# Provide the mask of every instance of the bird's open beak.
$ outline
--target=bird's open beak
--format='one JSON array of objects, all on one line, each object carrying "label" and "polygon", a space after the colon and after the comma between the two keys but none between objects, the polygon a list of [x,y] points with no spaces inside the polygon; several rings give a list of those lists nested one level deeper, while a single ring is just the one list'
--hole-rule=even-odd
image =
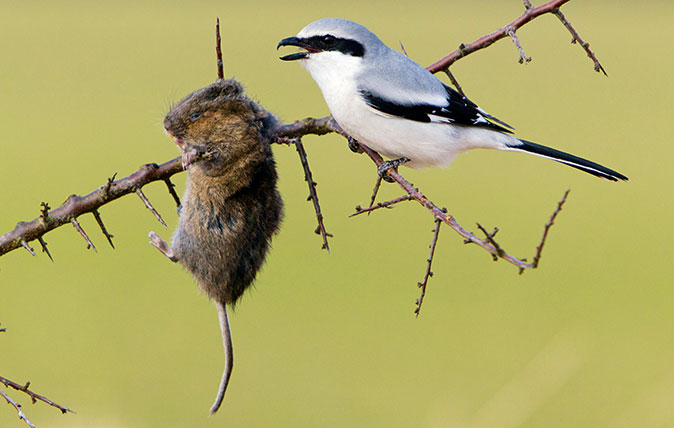
[{"label": "bird's open beak", "polygon": [[299,52],[280,57],[280,59],[286,61],[290,61],[302,59],[306,59],[313,50],[303,39],[296,37],[289,37],[280,41],[277,46],[277,50],[282,46],[295,46],[308,50],[303,52]]}]

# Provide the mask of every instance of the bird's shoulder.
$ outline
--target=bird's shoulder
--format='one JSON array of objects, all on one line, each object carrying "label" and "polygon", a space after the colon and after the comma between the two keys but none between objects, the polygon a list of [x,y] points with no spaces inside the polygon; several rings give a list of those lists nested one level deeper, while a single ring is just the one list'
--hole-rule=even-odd
[{"label": "bird's shoulder", "polygon": [[442,82],[414,61],[395,51],[389,50],[388,54],[380,56],[381,61],[365,68],[357,80],[359,93],[370,107],[382,113],[420,122],[434,122],[463,125],[484,127],[503,132],[512,133],[513,127],[487,113],[470,100]]}]

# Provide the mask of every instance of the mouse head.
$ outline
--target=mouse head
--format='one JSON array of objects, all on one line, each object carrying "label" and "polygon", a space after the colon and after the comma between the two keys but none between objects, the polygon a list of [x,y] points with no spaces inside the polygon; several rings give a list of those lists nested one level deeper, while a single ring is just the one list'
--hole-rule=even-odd
[{"label": "mouse head", "polygon": [[276,119],[244,94],[244,88],[234,79],[218,81],[187,96],[171,109],[164,120],[164,126],[167,133],[183,151],[194,149],[209,154],[209,158],[197,163],[208,175],[221,175],[224,169],[242,166],[237,164],[253,162],[263,158],[270,151],[268,139]]}]

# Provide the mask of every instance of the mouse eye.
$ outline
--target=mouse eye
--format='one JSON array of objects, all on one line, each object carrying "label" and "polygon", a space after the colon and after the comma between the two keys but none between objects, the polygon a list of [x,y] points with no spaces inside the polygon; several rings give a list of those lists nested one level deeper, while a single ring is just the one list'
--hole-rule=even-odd
[{"label": "mouse eye", "polygon": [[200,115],[201,117],[201,112],[194,112],[189,116],[189,120],[190,122],[194,122],[199,119]]}]

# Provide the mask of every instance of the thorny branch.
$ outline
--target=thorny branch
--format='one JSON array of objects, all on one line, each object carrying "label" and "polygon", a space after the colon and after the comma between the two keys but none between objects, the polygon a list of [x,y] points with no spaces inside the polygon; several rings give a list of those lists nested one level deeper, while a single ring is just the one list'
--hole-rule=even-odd
[{"label": "thorny branch", "polygon": [[[179,207],[180,202],[168,178],[182,171],[181,161],[179,157],[161,165],[149,164],[127,177],[117,180],[112,176],[105,185],[83,197],[71,195],[62,206],[52,210],[44,203],[39,217],[28,223],[21,221],[13,231],[0,236],[0,255],[22,246],[34,253],[28,242],[38,239],[46,252],[46,243],[42,238],[46,233],[69,222],[78,225],[76,218],[87,213],[93,213],[105,237],[112,245],[111,236],[105,228],[98,213],[100,207],[127,194],[136,192],[143,200],[141,188],[154,181],[164,181]],[[402,201],[415,200],[424,207],[434,216],[434,220],[445,223],[461,236],[466,243],[473,243],[484,249],[496,259],[500,258],[514,265],[522,272],[527,269],[536,267],[550,226],[565,200],[565,196],[547,225],[533,262],[529,263],[525,260],[509,255],[494,239],[494,235],[483,230],[486,236],[483,240],[462,227],[455,218],[439,207],[395,170],[390,169],[387,174],[405,191],[406,195],[388,202],[373,204],[367,209],[357,207],[357,214],[391,206]],[[517,44],[516,31],[539,16],[550,13],[555,14],[571,33],[574,41],[579,43],[594,62],[596,71],[604,71],[595,56],[561,12],[559,8],[570,0],[554,0],[534,8],[528,0],[523,0],[525,11],[521,16],[507,25],[468,44],[461,44],[457,50],[426,68],[432,72],[446,72],[459,91],[464,92],[449,71],[449,67],[458,60],[472,53],[485,48],[505,37],[511,37]],[[348,138],[331,117],[309,118],[278,126],[275,132],[276,142],[287,143],[308,134],[323,135],[336,132]],[[326,249],[328,233],[321,227],[322,219],[313,181],[307,173],[308,166],[303,158],[303,165],[319,222],[319,227]],[[360,149],[368,155],[378,167],[383,161],[379,154],[361,144]],[[221,62],[222,58],[218,32],[217,36],[218,76],[223,77]],[[517,45],[522,61],[528,60],[521,49],[521,45]],[[94,246],[82,230],[82,232],[89,246]]]},{"label": "thorny branch", "polygon": [[[40,216],[29,222],[20,222],[14,230],[0,236],[0,256],[21,246],[25,243],[42,238],[46,233],[67,223],[72,223],[85,239],[88,246],[94,246],[76,219],[84,214],[96,212],[103,206],[127,194],[135,192],[142,187],[154,181],[166,181],[173,175],[182,171],[181,156],[160,165],[152,164],[144,165],[136,172],[126,177],[114,180],[114,176],[104,185],[84,196],[70,195],[63,204],[52,211],[47,204],[43,203]],[[109,241],[111,237],[104,227],[99,214],[97,221],[104,235]]]},{"label": "thorny branch", "polygon": [[[488,47],[500,39],[507,37],[512,37],[517,30],[534,19],[542,15],[550,13],[555,14],[570,32],[573,38],[572,43],[578,42],[583,48],[594,63],[596,71],[601,71],[606,74],[593,53],[589,49],[589,45],[581,40],[576,31],[564,17],[559,8],[570,0],[554,0],[537,7],[533,7],[529,1],[524,0],[525,12],[518,18],[507,25],[468,44],[461,43],[457,49],[426,68],[433,73],[446,70],[456,61],[474,52]],[[520,62],[526,57],[521,50]],[[513,41],[518,40],[513,37]],[[516,46],[521,49],[522,46]]]},{"label": "thorny branch", "polygon": [[[36,393],[29,389],[30,385],[30,382],[26,382],[26,384],[22,385],[0,376],[0,381],[4,386],[27,394],[34,405],[37,401],[41,401],[60,410],[63,414],[70,413],[76,413],[72,410],[64,407],[41,395]],[[10,397],[4,390],[0,390],[0,394],[8,403],[14,407],[18,414],[19,419],[24,421],[30,427],[35,428],[35,426],[26,416],[22,409],[22,405]],[[0,332],[5,332],[5,328],[1,328]]]},{"label": "thorny branch", "polygon": [[8,395],[2,390],[0,390],[0,395],[5,398],[8,404],[12,405],[14,407],[18,414],[19,419],[24,421],[28,426],[32,428],[36,428],[34,424],[29,420],[23,412],[21,408],[22,406],[15,401]]},{"label": "thorny branch", "polygon": [[76,413],[72,410],[58,404],[45,397],[30,390],[30,382],[26,382],[26,384],[22,385],[0,376],[0,383],[4,384],[6,387],[10,387],[18,391],[22,392],[26,394],[30,397],[33,404],[35,404],[37,401],[41,401],[47,404],[60,410],[63,414],[70,413]]},{"label": "thorny branch", "polygon": [[417,317],[420,312],[426,292],[426,290],[429,278],[433,276],[433,272],[431,271],[432,263],[439,236],[440,227],[442,220],[437,218],[435,221],[435,226],[433,230],[433,237],[430,246],[430,252],[429,256],[427,260],[427,266],[424,278],[421,282],[418,283],[418,286],[421,290],[420,295],[416,301],[416,307],[414,311]]},{"label": "thorny branch", "polygon": [[318,224],[315,233],[321,235],[323,242],[322,249],[329,251],[328,237],[333,237],[333,235],[327,232],[324,223],[324,217],[321,211],[318,196],[316,189],[317,183],[313,180],[313,176],[308,163],[307,154],[300,137],[289,141],[294,144],[299,155],[305,176],[305,181],[307,182],[309,189],[309,195],[307,200],[312,202],[313,204]]}]

